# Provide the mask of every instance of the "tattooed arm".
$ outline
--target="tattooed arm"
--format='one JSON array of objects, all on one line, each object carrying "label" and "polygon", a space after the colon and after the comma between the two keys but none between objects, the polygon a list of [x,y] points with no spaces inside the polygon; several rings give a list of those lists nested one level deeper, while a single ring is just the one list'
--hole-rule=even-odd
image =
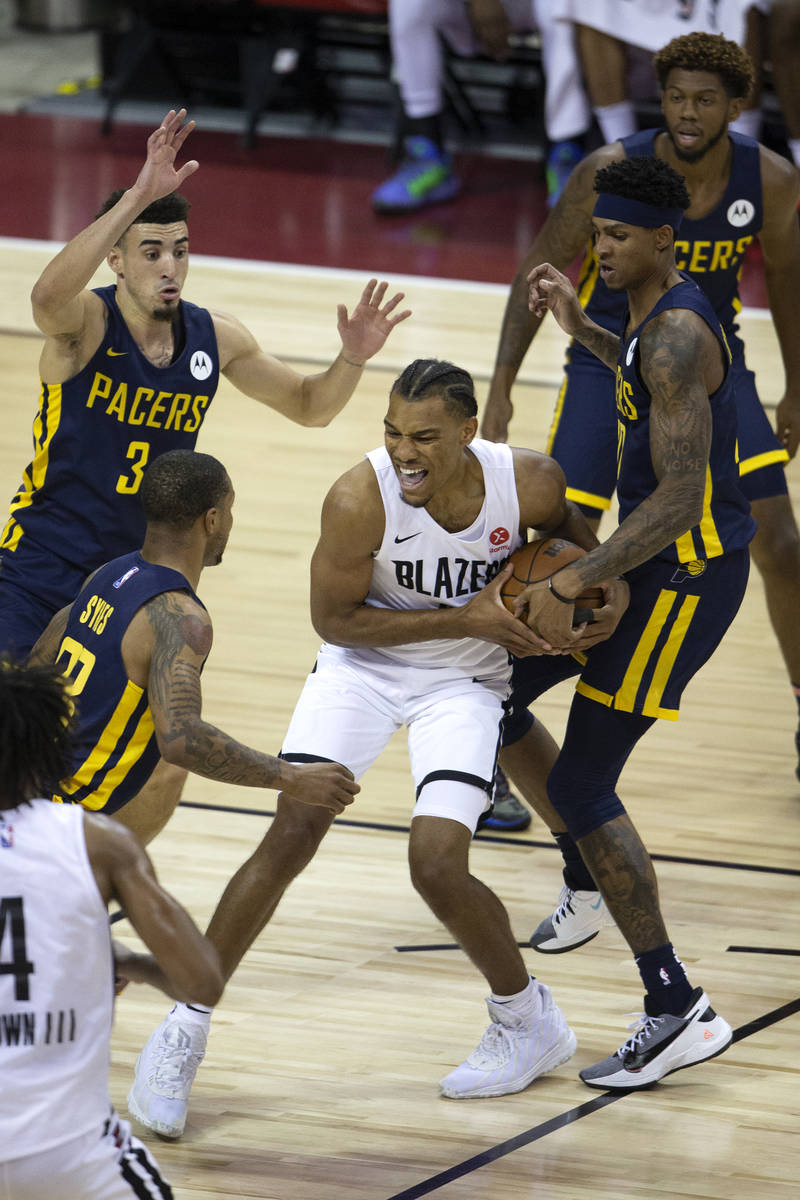
[{"label": "tattooed arm", "polygon": [[123,656],[133,678],[144,669],[149,703],[159,748],[164,759],[194,773],[223,782],[240,785],[286,790],[296,799],[341,812],[359,789],[347,767],[332,763],[292,764],[245,745],[202,718],[201,670],[212,645],[212,627],[208,613],[185,592],[164,592],[148,602],[130,625],[123,641]]},{"label": "tattooed arm", "polygon": [[55,662],[67,624],[72,605],[68,605],[55,614],[31,650],[29,658],[29,662],[34,665]]},{"label": "tattooed arm", "polygon": [[[709,397],[720,385],[725,375],[719,343],[706,322],[691,310],[675,309],[666,311],[647,324],[639,342],[642,377],[651,395],[650,424],[650,455],[658,486],[630,513],[611,536],[584,557],[557,572],[552,581],[559,594],[568,598],[579,596],[585,588],[625,572],[646,561],[696,524],[701,518],[711,440],[712,424]],[[572,609],[541,587],[530,595],[524,591],[518,599],[529,603],[529,623],[554,646],[568,645],[572,636],[569,624]]]},{"label": "tattooed arm", "polygon": [[566,270],[588,243],[592,232],[591,214],[596,198],[592,185],[597,169],[625,156],[618,142],[592,153],[574,168],[560,198],[536,236],[520,265],[511,286],[503,318],[492,379],[481,425],[481,435],[495,441],[507,441],[509,423],[513,414],[511,391],[525,356],[544,318],[544,309],[534,312],[528,307],[528,276],[532,269],[547,261],[561,271]]}]

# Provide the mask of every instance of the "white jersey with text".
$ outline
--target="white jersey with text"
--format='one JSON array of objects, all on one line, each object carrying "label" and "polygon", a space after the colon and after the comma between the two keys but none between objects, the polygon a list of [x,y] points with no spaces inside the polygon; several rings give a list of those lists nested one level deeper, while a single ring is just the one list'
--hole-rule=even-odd
[{"label": "white jersey with text", "polygon": [[2,1162],[44,1151],[93,1130],[100,1132],[109,1114],[109,1040],[113,1014],[113,961],[108,916],[90,865],[85,842],[83,809],[39,799],[0,814],[0,1131],[0,1158]]},{"label": "white jersey with text", "polygon": [[[414,507],[404,502],[393,466],[385,447],[366,454],[376,474],[386,515],[383,540],[374,558],[371,586],[365,601],[367,605],[401,610],[434,609],[464,605],[498,573],[509,554],[521,544],[519,507],[511,449],[506,445],[475,439],[468,447],[481,464],[485,489],[484,501],[476,520],[466,529],[452,534],[439,525],[423,507]],[[510,659],[501,646],[476,638],[434,640],[386,647],[327,648],[348,660],[373,663],[391,661],[402,665],[429,668],[448,668],[474,676],[504,671]]]}]

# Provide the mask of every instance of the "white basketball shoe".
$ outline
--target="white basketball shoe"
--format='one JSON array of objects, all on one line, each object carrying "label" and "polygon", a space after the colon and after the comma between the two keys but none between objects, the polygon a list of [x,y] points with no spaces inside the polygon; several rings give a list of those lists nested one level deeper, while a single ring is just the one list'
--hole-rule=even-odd
[{"label": "white basketball shoe", "polygon": [[165,1138],[179,1138],[183,1132],[186,1120],[189,1094],[198,1068],[203,1059],[206,1045],[206,1034],[202,1024],[192,1021],[181,1021],[171,1012],[151,1035],[137,1059],[134,1082],[127,1098],[129,1112],[139,1122]]}]

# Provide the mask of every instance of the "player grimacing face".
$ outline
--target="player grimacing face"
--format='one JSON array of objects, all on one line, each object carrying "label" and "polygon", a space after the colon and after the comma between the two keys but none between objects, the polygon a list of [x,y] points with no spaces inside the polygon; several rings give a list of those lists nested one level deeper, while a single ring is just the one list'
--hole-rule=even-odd
[{"label": "player grimacing face", "polygon": [[661,105],[668,134],[677,158],[687,163],[699,162],[727,133],[728,124],[738,116],[741,109],[741,102],[732,100],[725,90],[718,75],[710,72],[673,69],[669,74],[662,96]]},{"label": "player grimacing face", "polygon": [[109,262],[129,297],[145,316],[155,320],[171,321],[177,312],[189,261],[188,229],[185,222],[176,222],[168,225],[140,223],[131,226],[109,257]]},{"label": "player grimacing face", "polygon": [[384,426],[385,446],[392,462],[404,502],[414,507],[423,507],[444,487],[458,479],[464,464],[463,451],[476,434],[477,418],[460,418],[448,410],[441,396],[409,401],[392,392]]}]

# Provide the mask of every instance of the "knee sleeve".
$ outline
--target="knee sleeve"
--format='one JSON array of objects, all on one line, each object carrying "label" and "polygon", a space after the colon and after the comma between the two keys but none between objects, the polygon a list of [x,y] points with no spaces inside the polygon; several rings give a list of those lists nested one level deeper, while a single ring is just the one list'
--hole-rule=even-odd
[{"label": "knee sleeve", "polygon": [[551,770],[547,783],[547,790],[550,801],[565,823],[572,837],[576,841],[607,822],[623,814],[625,809],[613,788],[600,783],[595,776],[575,769],[575,764],[566,762],[561,755]]}]

